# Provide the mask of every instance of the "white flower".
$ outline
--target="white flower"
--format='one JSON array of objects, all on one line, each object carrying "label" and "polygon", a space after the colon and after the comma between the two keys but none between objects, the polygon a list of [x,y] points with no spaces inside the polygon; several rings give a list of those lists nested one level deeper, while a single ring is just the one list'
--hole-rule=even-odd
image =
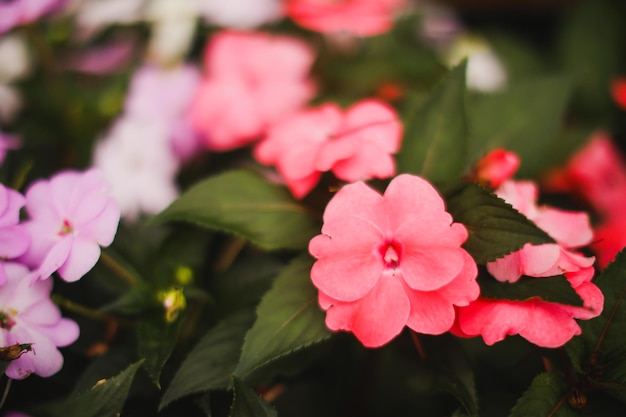
[{"label": "white flower", "polygon": [[200,0],[201,11],[206,21],[220,26],[238,28],[244,29],[257,27],[278,20],[283,17],[284,12],[282,2],[278,0]]},{"label": "white flower", "polygon": [[180,61],[188,51],[192,41],[196,26],[196,22],[199,9],[198,0],[153,0],[149,5],[145,12],[145,20],[152,22],[152,33],[149,46],[149,53],[152,59],[162,64],[167,64]]}]

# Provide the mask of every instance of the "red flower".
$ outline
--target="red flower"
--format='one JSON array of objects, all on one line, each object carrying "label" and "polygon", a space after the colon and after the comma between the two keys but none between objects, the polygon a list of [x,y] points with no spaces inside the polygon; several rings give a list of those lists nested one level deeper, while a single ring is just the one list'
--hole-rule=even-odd
[{"label": "red flower", "polygon": [[317,259],[311,271],[312,281],[319,290],[319,304],[327,311],[326,324],[330,329],[351,331],[366,347],[377,347],[387,343],[400,333],[405,326],[421,333],[440,334],[449,330],[455,319],[454,306],[464,306],[478,297],[479,289],[476,282],[477,268],[472,258],[461,246],[468,236],[463,224],[454,223],[450,214],[445,211],[443,200],[431,185],[419,177],[405,174],[394,178],[382,196],[362,182],[346,185],[335,195],[326,208],[322,233],[311,240],[308,251]]}]

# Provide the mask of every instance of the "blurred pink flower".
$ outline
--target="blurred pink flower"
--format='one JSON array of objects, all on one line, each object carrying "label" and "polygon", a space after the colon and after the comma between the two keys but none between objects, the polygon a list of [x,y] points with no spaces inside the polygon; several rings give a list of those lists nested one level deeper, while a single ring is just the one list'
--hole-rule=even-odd
[{"label": "blurred pink flower", "polygon": [[5,372],[9,378],[22,379],[33,373],[43,377],[51,376],[60,370],[63,364],[63,358],[57,347],[67,346],[75,341],[79,335],[79,328],[75,322],[61,317],[60,309],[51,301],[49,296],[52,288],[52,280],[38,281],[31,285],[27,277],[29,271],[25,266],[13,263],[6,263],[6,268],[8,280],[0,292],[0,346],[5,347],[17,344],[32,344],[32,350],[25,352],[18,358],[11,362]]},{"label": "blurred pink flower", "polygon": [[362,182],[346,185],[331,200],[326,207],[321,235],[315,236],[309,244],[309,251],[317,259],[311,271],[312,281],[319,291],[319,305],[327,311],[326,324],[330,329],[351,331],[366,347],[377,347],[388,343],[407,326],[417,332],[429,334],[440,334],[449,330],[455,319],[454,306],[464,306],[479,296],[479,288],[476,282],[477,268],[472,258],[461,246],[468,236],[464,226],[453,221],[437,191],[427,181],[405,173],[393,179],[382,196]]},{"label": "blurred pink flower", "polygon": [[109,186],[103,181],[99,171],[92,169],[84,172],[66,171],[57,174],[48,180],[40,180],[31,185],[26,192],[26,208],[30,218],[24,224],[31,237],[31,245],[20,261],[35,269],[30,277],[33,281],[47,278],[56,270],[65,281],[71,282],[80,279],[97,263],[101,251],[99,246],[107,246],[111,244],[116,233],[120,217],[120,210],[116,202],[109,194]]},{"label": "blurred pink flower", "polygon": [[332,103],[301,112],[283,120],[270,128],[266,138],[255,149],[255,156],[259,162],[269,165],[275,165],[291,191],[297,198],[301,198],[310,192],[318,181],[322,172],[331,171],[340,179],[350,182],[375,178],[387,178],[395,175],[395,163],[392,155],[399,150],[402,134],[402,126],[395,111],[384,103],[374,100],[363,100],[344,111]]},{"label": "blurred pink flower", "polygon": [[595,228],[594,232],[595,236],[595,240],[591,247],[592,251],[597,257],[597,263],[600,268],[605,268],[626,245],[626,219],[622,218],[614,217],[607,220],[603,223]]},{"label": "blurred pink flower", "polygon": [[476,164],[474,175],[474,179],[481,184],[495,188],[499,187],[504,181],[510,179],[519,168],[520,162],[518,155],[513,152],[502,149],[495,149],[490,152]]},{"label": "blurred pink flower", "polygon": [[549,191],[564,192],[572,192],[580,196],[592,206],[602,216],[610,218],[621,218],[626,210],[626,163],[610,137],[605,132],[596,132],[585,146],[574,155],[563,169],[549,177],[546,182],[546,187]]},{"label": "blurred pink flower", "polygon": [[25,253],[28,248],[30,241],[29,235],[24,226],[19,224],[20,216],[20,209],[25,205],[25,199],[21,194],[0,184],[0,286],[6,284],[7,278],[4,266],[6,260],[14,259]]},{"label": "blurred pink flower", "polygon": [[0,166],[3,163],[7,153],[10,150],[18,149],[21,145],[19,139],[15,136],[3,133],[4,132],[0,131]]},{"label": "blurred pink flower", "polygon": [[43,15],[56,9],[66,2],[66,0],[14,0],[7,2],[0,2],[0,34],[7,31],[16,26],[32,22]]},{"label": "blurred pink flower", "polygon": [[287,0],[286,9],[286,14],[298,24],[304,27],[323,33],[335,34],[340,33],[348,33],[359,36],[371,36],[383,33],[391,29],[395,15],[401,7],[408,3],[404,0]]},{"label": "blurred pink flower", "polygon": [[621,77],[615,78],[611,84],[611,92],[612,96],[615,101],[622,109],[626,110],[626,77]]},{"label": "blurred pink flower", "polygon": [[226,31],[221,31],[213,36],[207,46],[205,54],[206,75],[196,97],[191,110],[191,118],[194,124],[205,136],[206,148],[222,151],[231,150],[248,144],[260,138],[269,126],[301,108],[314,95],[314,86],[307,76],[314,58],[313,51],[303,42],[294,38],[263,33]]},{"label": "blurred pink flower", "polygon": [[538,191],[536,184],[529,181],[517,181],[507,180],[496,190],[496,194],[523,214],[552,237],[557,243],[537,245],[527,244],[521,249],[486,265],[488,270],[498,281],[515,282],[523,275],[538,277],[545,277],[559,275],[565,272],[575,272],[593,265],[594,257],[585,257],[570,250],[587,245],[593,240],[593,234],[587,213],[565,211],[545,206],[536,206]]},{"label": "blurred pink flower", "polygon": [[594,271],[593,266],[574,272],[564,274],[572,287],[583,300],[583,307],[577,307],[544,301],[538,298],[534,298],[524,301],[510,301],[481,298],[473,302],[468,306],[459,308],[457,322],[451,331],[459,336],[470,337],[480,335],[488,346],[502,340],[508,335],[519,335],[537,346],[553,348],[562,346],[574,336],[581,334],[581,330],[575,319],[587,320],[598,316],[603,310],[604,296],[597,286],[590,282],[593,277]]}]

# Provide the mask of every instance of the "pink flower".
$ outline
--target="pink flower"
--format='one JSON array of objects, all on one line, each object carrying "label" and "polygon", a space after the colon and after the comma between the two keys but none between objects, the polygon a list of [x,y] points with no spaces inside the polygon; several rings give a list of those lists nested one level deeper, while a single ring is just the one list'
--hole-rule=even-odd
[{"label": "pink flower", "polygon": [[454,306],[464,306],[478,297],[479,288],[476,282],[477,268],[472,258],[461,246],[468,236],[464,225],[453,223],[452,217],[445,211],[443,199],[430,184],[419,177],[406,174],[394,178],[382,196],[362,182],[347,185],[340,190],[326,206],[322,234],[312,238],[308,250],[317,259],[311,271],[312,281],[319,291],[319,305],[327,311],[326,324],[330,329],[351,331],[366,347],[376,347],[386,344],[401,332],[405,325],[417,332],[429,334],[440,334],[449,330],[455,319]]},{"label": "pink flower", "polygon": [[372,36],[386,32],[392,27],[395,13],[407,3],[403,0],[287,0],[286,14],[298,24],[309,29],[324,33],[349,33],[359,36]]},{"label": "pink flower", "polygon": [[453,330],[455,334],[468,337],[481,335],[486,343],[490,345],[502,340],[508,335],[518,334],[538,346],[549,347],[561,346],[582,331],[574,319],[589,319],[601,314],[604,299],[600,290],[592,282],[594,257],[586,257],[570,249],[590,244],[593,235],[587,213],[569,212],[543,206],[536,206],[537,186],[529,181],[517,182],[510,180],[504,182],[497,191],[498,195],[548,233],[557,243],[537,245],[527,244],[521,249],[486,265],[488,270],[498,281],[514,283],[523,275],[538,278],[564,274],[569,283],[583,301],[583,307],[575,307],[546,301],[536,298],[524,301],[509,301],[489,299],[482,297],[467,306],[459,308],[457,322]]},{"label": "pink flower", "polygon": [[0,166],[4,162],[6,155],[9,150],[18,149],[20,146],[20,142],[18,138],[12,135],[6,134],[0,131]]},{"label": "pink flower", "polygon": [[592,250],[597,257],[597,263],[600,268],[605,268],[615,257],[619,251],[626,247],[626,219],[622,218],[612,218],[603,223],[594,230],[595,240],[591,247]]},{"label": "pink flower", "polygon": [[79,328],[75,322],[61,317],[60,310],[50,299],[49,295],[52,288],[52,280],[39,281],[31,285],[27,277],[29,271],[25,266],[9,262],[6,266],[8,280],[0,292],[0,346],[5,347],[17,344],[32,344],[32,350],[23,353],[19,358],[12,361],[5,372],[8,377],[15,379],[22,379],[33,373],[43,377],[51,376],[60,370],[63,364],[63,358],[57,347],[67,346],[75,341],[79,335]]},{"label": "pink flower", "polygon": [[93,169],[85,172],[67,171],[56,174],[49,180],[40,180],[30,186],[26,193],[26,207],[30,219],[24,223],[31,237],[31,244],[28,250],[19,260],[36,269],[31,275],[31,280],[44,279],[56,271],[66,281],[76,281],[88,272],[98,261],[100,254],[100,246],[107,246],[111,244],[116,233],[120,217],[120,210],[114,199],[108,195],[108,185],[104,183],[98,171]]},{"label": "pink flower", "polygon": [[553,244],[533,245],[527,244],[521,249],[495,261],[487,264],[487,268],[492,275],[500,281],[515,282],[523,275],[538,277],[545,277],[559,275],[565,272],[575,272],[593,265],[594,259],[585,257],[570,250],[587,245],[592,241],[593,235],[588,216],[585,212],[570,212],[543,206],[536,206],[538,190],[536,184],[529,181],[514,181],[510,180],[504,182],[495,193],[510,204],[538,226],[549,234],[557,242]]},{"label": "pink flower", "polygon": [[602,292],[591,281],[594,270],[591,266],[576,272],[564,274],[572,287],[583,300],[583,307],[576,307],[549,302],[536,298],[525,301],[514,301],[494,300],[481,297],[468,306],[459,308],[457,321],[452,333],[466,337],[481,335],[486,345],[492,345],[508,336],[517,334],[538,346],[552,348],[559,347],[563,345],[575,336],[581,334],[581,330],[575,319],[590,319],[599,315],[602,311],[604,299]]},{"label": "pink flower", "polygon": [[626,110],[626,77],[619,77],[614,79],[611,85],[611,93],[615,101],[621,108]]},{"label": "pink flower", "polygon": [[596,210],[602,215],[609,218],[620,218],[626,210],[626,163],[608,135],[603,132],[596,132],[585,146],[574,155],[563,170],[549,179],[548,188],[554,191],[573,192],[581,196]]},{"label": "pink flower", "polygon": [[395,163],[392,155],[399,150],[402,134],[402,127],[394,110],[385,104],[375,100],[364,100],[343,111],[334,104],[326,104],[314,109],[304,111],[284,120],[270,128],[267,137],[255,149],[255,156],[259,162],[269,165],[275,165],[291,191],[297,198],[301,198],[310,192],[318,181],[322,173],[331,170],[339,179],[351,182],[376,178],[388,178],[395,174]]},{"label": "pink flower", "polygon": [[506,180],[510,179],[518,169],[520,164],[520,159],[515,153],[502,149],[495,149],[489,153],[476,164],[474,176],[476,181],[487,186],[497,188]]},{"label": "pink flower", "polygon": [[5,260],[17,258],[26,252],[30,242],[30,238],[26,230],[22,225],[18,224],[20,219],[20,209],[25,205],[25,199],[21,194],[0,184],[0,286],[5,285],[7,278],[4,267]]},{"label": "pink flower", "polygon": [[14,0],[7,2],[0,2],[0,34],[16,26],[34,21],[44,14],[52,11],[62,5],[67,0]]},{"label": "pink flower", "polygon": [[205,135],[207,148],[222,151],[231,150],[248,144],[260,138],[269,126],[296,111],[306,103],[314,94],[314,85],[307,77],[314,58],[313,52],[305,43],[290,37],[250,32],[221,31],[214,35],[207,46],[205,56],[206,76],[197,93],[190,115],[193,124]]}]

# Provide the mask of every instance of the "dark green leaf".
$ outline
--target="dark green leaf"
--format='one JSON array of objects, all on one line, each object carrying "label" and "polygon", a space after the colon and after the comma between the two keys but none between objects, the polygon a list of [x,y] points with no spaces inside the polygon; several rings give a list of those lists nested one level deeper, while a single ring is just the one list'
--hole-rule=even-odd
[{"label": "dark green leaf", "polygon": [[301,204],[295,201],[285,188],[268,182],[259,175],[249,171],[239,170],[224,173],[207,179],[192,187],[155,218],[155,222],[178,220],[190,222],[212,229],[220,230],[238,235],[267,250],[283,248],[294,249],[306,248],[311,237],[319,232],[319,225]]},{"label": "dark green leaf", "polygon": [[522,276],[519,280],[514,283],[504,283],[488,276],[479,277],[479,283],[482,297],[504,300],[512,300],[523,301],[538,297],[545,301],[550,302],[581,307],[583,306],[583,301],[573,288],[564,275],[548,277],[539,278]]},{"label": "dark green leaf", "polygon": [[517,402],[511,411],[510,417],[581,417],[584,415],[579,410],[575,410],[568,405],[567,398],[570,393],[569,387],[564,379],[560,374],[550,373],[542,373],[535,378],[529,388]]},{"label": "dark green leaf", "polygon": [[622,250],[616,257],[614,261],[604,269],[595,282],[604,295],[604,308],[601,315],[593,319],[579,322],[583,334],[575,338],[566,345],[566,349],[576,368],[586,374],[592,381],[609,389],[620,398],[626,401],[626,345],[625,341],[626,329],[626,268],[626,250]]},{"label": "dark green leaf", "polygon": [[233,376],[234,398],[230,414],[230,417],[276,417],[277,413],[272,407],[237,378]]},{"label": "dark green leaf", "polygon": [[137,314],[142,312],[148,308],[154,307],[155,301],[155,292],[152,287],[144,283],[140,283],[125,292],[116,300],[101,307],[99,310],[105,312],[114,312],[124,314]]},{"label": "dark green leaf", "polygon": [[447,199],[447,209],[452,215],[455,221],[464,224],[468,230],[469,236],[464,245],[465,249],[471,254],[477,263],[484,264],[520,249],[527,243],[538,244],[555,243],[551,237],[506,202],[482,187],[475,184],[467,184],[452,193]]},{"label": "dark green leaf", "polygon": [[465,81],[466,61],[452,70],[434,89],[426,103],[420,107],[418,111],[405,117],[406,127],[401,152],[397,155],[398,171],[417,174],[427,178],[433,182],[444,183],[458,179],[467,167],[467,158],[468,152],[467,141],[468,137],[465,96]]},{"label": "dark green leaf", "polygon": [[145,359],[144,366],[148,374],[158,388],[160,388],[160,376],[162,368],[170,356],[176,344],[181,321],[180,318],[171,323],[165,320],[165,312],[162,313],[142,318],[139,322],[137,328],[138,351],[139,357]]},{"label": "dark green leaf", "polygon": [[210,330],[206,334],[191,351],[178,370],[164,394],[158,407],[162,409],[172,402],[184,396],[221,388],[227,388],[230,383],[230,377],[237,364],[246,331],[250,328],[255,317],[251,311],[243,311],[224,320]]},{"label": "dark green leaf", "polygon": [[144,360],[140,360],[127,368],[122,372],[116,376],[98,383],[89,390],[74,394],[67,398],[44,407],[40,410],[43,414],[53,417],[112,417],[120,414],[127,398],[130,387],[136,373],[143,361]]},{"label": "dark green leaf", "polygon": [[546,147],[551,145],[557,136],[569,95],[570,85],[569,79],[553,77],[527,81],[518,83],[505,92],[488,95],[475,96],[468,107],[469,123],[471,133],[469,153],[472,161],[476,161],[491,149],[504,148],[515,152],[521,157],[521,164],[518,174],[523,177],[532,176],[548,166],[550,161],[546,161]]},{"label": "dark green leaf", "polygon": [[324,315],[317,303],[317,292],[310,279],[310,271],[313,261],[308,255],[297,258],[283,270],[276,280],[271,290],[266,293],[257,310],[257,321],[247,334],[239,363],[234,373],[238,377],[244,379],[257,369],[273,361],[291,353],[328,338],[330,334],[324,323]]}]

